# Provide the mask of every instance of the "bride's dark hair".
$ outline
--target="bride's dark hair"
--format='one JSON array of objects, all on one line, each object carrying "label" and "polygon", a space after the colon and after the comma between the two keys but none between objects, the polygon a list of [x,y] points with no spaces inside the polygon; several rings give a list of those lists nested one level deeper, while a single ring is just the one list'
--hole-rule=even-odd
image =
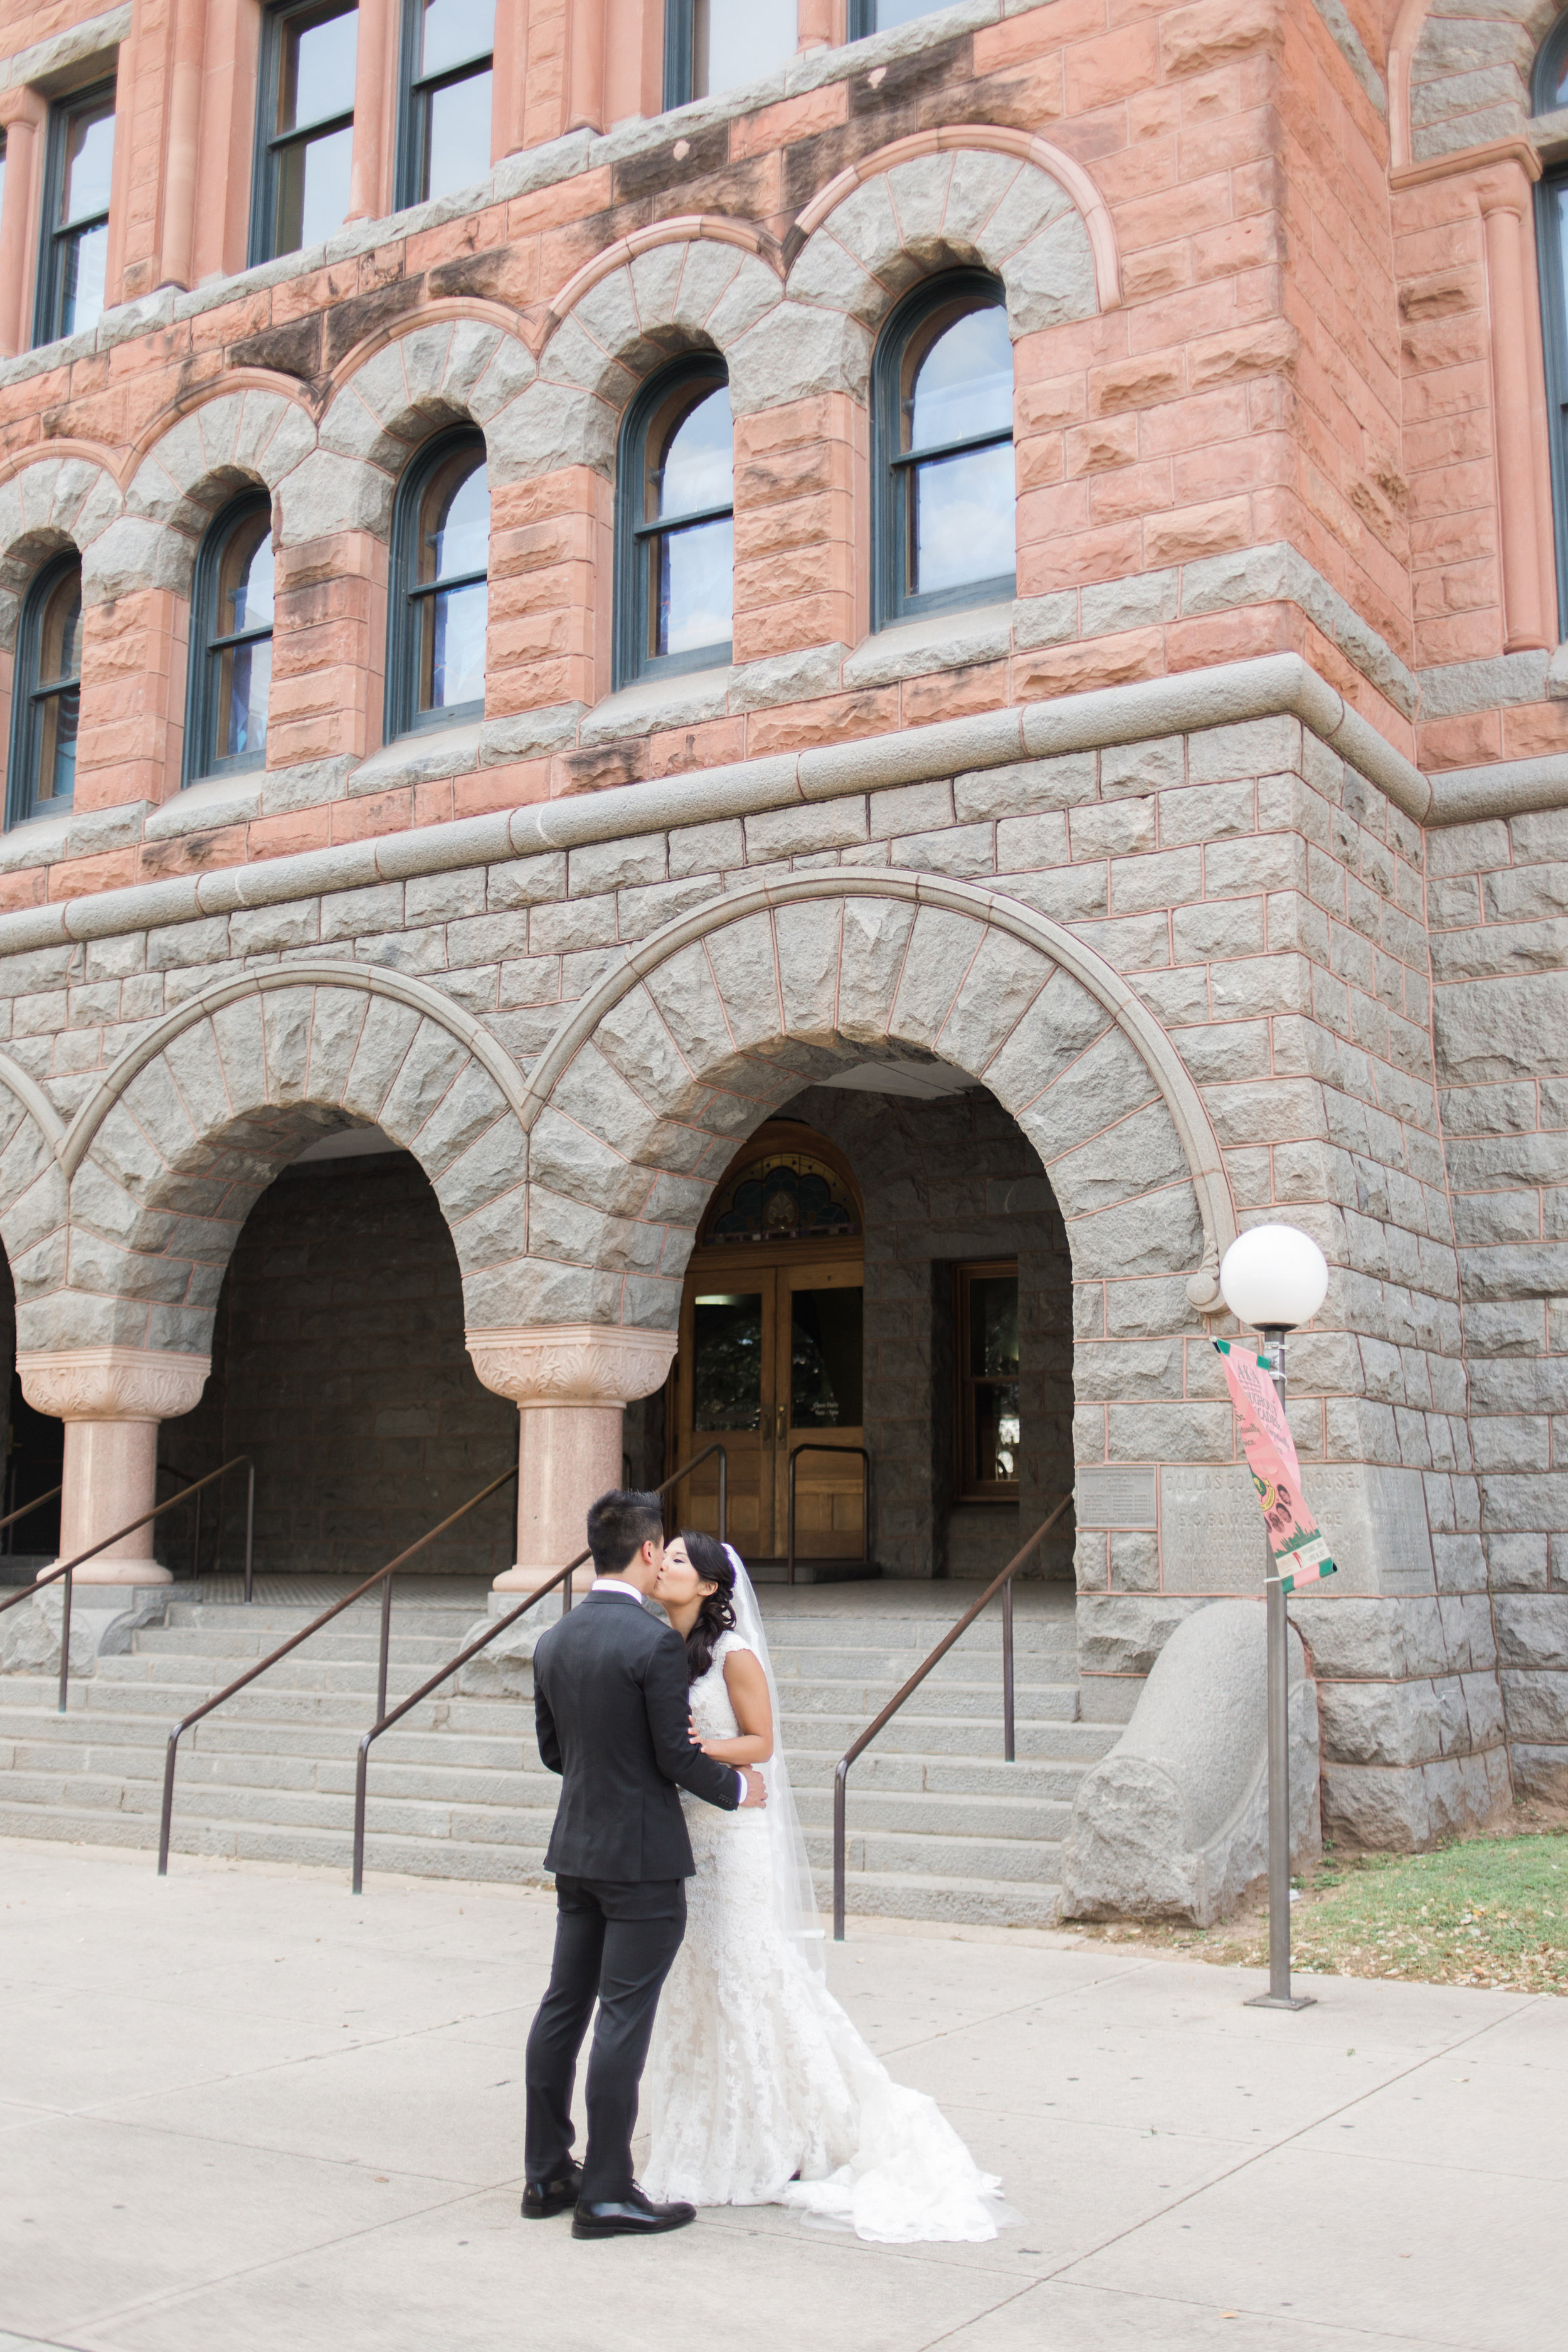
[{"label": "bride's dark hair", "polygon": [[680,1537],[691,1565],[702,1582],[714,1584],[717,1589],[702,1599],[697,1617],[686,1637],[689,1680],[692,1684],[707,1673],[712,1664],[714,1650],[722,1633],[735,1626],[733,1567],[722,1544],[713,1536],[695,1530],[682,1530]]}]

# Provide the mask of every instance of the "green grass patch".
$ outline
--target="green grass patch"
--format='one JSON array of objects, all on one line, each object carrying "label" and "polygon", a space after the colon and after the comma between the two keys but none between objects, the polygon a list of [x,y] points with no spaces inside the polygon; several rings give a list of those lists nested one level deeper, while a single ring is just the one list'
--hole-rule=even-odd
[{"label": "green grass patch", "polygon": [[[1303,1881],[1292,1912],[1292,1965],[1299,1970],[1498,1988],[1531,1992],[1568,1993],[1568,1832],[1481,1835],[1419,1854],[1342,1856],[1327,1850],[1322,1864]],[[1267,1905],[1257,1902],[1236,1920],[1207,1931],[1150,1927],[1105,1931],[1111,1939],[1154,1942],[1226,1965],[1268,1965]]]}]

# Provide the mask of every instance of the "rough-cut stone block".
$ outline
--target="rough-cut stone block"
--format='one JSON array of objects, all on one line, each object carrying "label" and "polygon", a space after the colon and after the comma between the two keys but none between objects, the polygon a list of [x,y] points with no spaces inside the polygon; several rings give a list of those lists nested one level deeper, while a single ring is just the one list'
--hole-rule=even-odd
[{"label": "rough-cut stone block", "polygon": [[[1173,1917],[1205,1926],[1226,1915],[1267,1870],[1268,1847],[1264,1610],[1255,1601],[1214,1602],[1174,1627],[1154,1662],[1125,1734],[1079,1787],[1063,1868],[1063,1915],[1072,1917]],[[1299,1639],[1290,1643],[1289,1768],[1293,1864],[1310,1862],[1320,1852],[1317,1711]]]}]

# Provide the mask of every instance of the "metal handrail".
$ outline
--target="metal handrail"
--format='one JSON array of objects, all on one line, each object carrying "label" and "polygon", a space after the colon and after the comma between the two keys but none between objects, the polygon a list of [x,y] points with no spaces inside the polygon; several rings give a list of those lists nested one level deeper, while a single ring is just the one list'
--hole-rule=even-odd
[{"label": "metal handrail", "polygon": [[[0,1602],[0,1614],[36,1594],[40,1589],[60,1578],[65,1579],[61,1635],[61,1655],[58,1712],[67,1712],[74,1570],[122,1538],[190,1497],[193,1489],[187,1488],[70,1559],[58,1564]],[[204,1487],[249,1459],[244,1456],[235,1457],[197,1483]],[[50,1495],[38,1501],[54,1499]]]},{"label": "metal handrail", "polygon": [[0,1532],[43,1506],[59,1496],[63,1492],[63,1483],[34,1498],[23,1506],[0,1518]]},{"label": "metal handrail", "polygon": [[1063,1496],[1047,1518],[1011,1561],[997,1575],[854,1743],[836,1767],[834,1794],[834,1940],[844,1941],[846,1895],[846,1806],[847,1773],[850,1767],[1000,1591],[1003,1596],[1003,1678],[1005,1761],[1016,1762],[1013,1624],[1013,1578],[1071,1502],[1071,1493]]},{"label": "metal handrail", "polygon": [[844,1456],[858,1455],[863,1462],[863,1544],[867,1566],[872,1562],[872,1456],[865,1446],[844,1446],[809,1440],[794,1448],[788,1455],[787,1495],[786,1583],[793,1586],[795,1580],[796,1465],[802,1454],[813,1451]]},{"label": "metal handrail", "polygon": [[181,1719],[168,1734],[157,1874],[166,1875],[171,1837],[174,1780],[179,1741],[184,1733],[247,1685],[379,1583],[383,1585],[378,1681],[378,1711],[384,1710],[388,1670],[392,1577],[397,1569],[517,1476],[516,1464],[462,1506],[235,1680]]},{"label": "metal handrail", "polygon": [[[587,1561],[591,1554],[586,1549],[515,1606],[389,1712],[385,1709],[384,1691],[380,1717],[360,1740],[356,1771],[352,1893],[363,1894],[369,1752],[374,1741],[536,1604],[547,1593],[563,1585],[563,1615],[571,1604],[571,1580],[576,1570]],[[720,1541],[727,1538],[727,1452],[722,1444],[716,1441],[651,1492],[663,1496],[716,1453],[720,1461]]]}]

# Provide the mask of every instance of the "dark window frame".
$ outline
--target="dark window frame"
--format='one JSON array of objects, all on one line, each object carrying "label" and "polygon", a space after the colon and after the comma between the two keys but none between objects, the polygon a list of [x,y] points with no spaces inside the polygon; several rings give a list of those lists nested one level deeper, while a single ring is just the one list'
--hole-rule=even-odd
[{"label": "dark window frame", "polygon": [[[423,186],[428,162],[429,100],[437,91],[494,68],[493,31],[491,49],[437,72],[422,75],[416,71],[422,20],[422,0],[404,0],[400,37],[399,87],[395,196],[395,207],[402,210],[428,200]],[[476,173],[476,180],[485,179],[491,166],[488,152],[482,169]]]},{"label": "dark window frame", "polygon": [[666,0],[663,90],[663,110],[669,111],[691,102],[694,58],[694,0]]},{"label": "dark window frame", "polygon": [[37,763],[41,753],[42,706],[45,699],[80,688],[80,670],[74,680],[43,682],[38,676],[39,646],[43,617],[55,589],[71,571],[81,571],[81,556],[74,547],[62,550],[41,568],[27,590],[19,624],[14,675],[9,772],[5,823],[8,831],[41,816],[68,814],[74,803],[74,787],[70,798],[56,798],[40,807],[37,793]]},{"label": "dark window frame", "polygon": [[[972,1286],[976,1280],[1007,1278],[1019,1283],[1019,1263],[1016,1258],[960,1262],[953,1266],[953,1500],[959,1503],[1017,1504],[1021,1481],[980,1480],[974,1464],[973,1393],[979,1386],[1005,1384],[1007,1376],[974,1375],[971,1370],[969,1303]],[[1021,1370],[1011,1377],[1013,1385],[1021,1385]]]},{"label": "dark window frame", "polygon": [[1564,274],[1562,235],[1554,233],[1553,214],[1560,204],[1568,211],[1568,164],[1544,173],[1534,193],[1548,416],[1553,536],[1553,567],[1557,589],[1559,637],[1568,618],[1568,286]]},{"label": "dark window frame", "polygon": [[[314,11],[321,0],[280,0],[262,12],[247,266],[254,267],[283,257],[276,248],[279,160],[283,149],[313,141],[354,125],[354,110],[310,122],[294,131],[279,133],[275,131],[285,27],[289,18]],[[358,13],[358,0],[350,0],[339,14]]]},{"label": "dark window frame", "polygon": [[693,84],[695,56],[695,0],[666,0],[662,109],[668,112],[693,101]]},{"label": "dark window frame", "polygon": [[197,553],[192,596],[183,787],[213,778],[252,772],[266,767],[266,747],[223,758],[208,754],[206,748],[213,740],[218,664],[212,658],[231,645],[274,640],[274,625],[218,634],[216,599],[223,559],[233,533],[254,516],[266,511],[270,531],[270,496],[265,491],[248,491],[227,502],[209,525]]},{"label": "dark window frame", "polygon": [[1555,103],[1555,89],[1568,63],[1568,16],[1560,16],[1538,51],[1531,73],[1531,113],[1536,116],[1561,110]]},{"label": "dark window frame", "polygon": [[1005,289],[991,272],[970,268],[948,271],[919,284],[897,304],[885,323],[873,355],[870,411],[872,480],[871,532],[871,625],[873,633],[902,621],[944,614],[1015,597],[1017,568],[954,588],[926,593],[908,591],[908,496],[903,481],[910,467],[1006,442],[1015,446],[1015,426],[910,453],[901,447],[900,382],[903,355],[911,339],[930,314],[969,294],[984,294],[987,301],[1005,310]]},{"label": "dark window frame", "polygon": [[[613,649],[613,690],[647,679],[675,677],[727,666],[732,661],[733,638],[679,654],[648,656],[648,567],[642,555],[647,541],[671,529],[668,521],[646,522],[642,515],[648,432],[660,408],[683,382],[728,383],[728,368],[721,353],[693,352],[658,370],[640,389],[623,419],[617,457]],[[673,519],[678,528],[734,515],[732,498],[731,505]]]},{"label": "dark window frame", "polygon": [[[117,116],[117,75],[111,75],[53,101],[48,109],[33,338],[34,349],[60,339],[67,331],[60,323],[64,292],[63,256],[67,244],[91,228],[109,226],[110,207],[66,226],[58,218],[64,193],[67,127],[73,118],[86,110],[100,109],[107,100],[110,113]],[[109,289],[105,287],[105,310],[109,307]]]},{"label": "dark window frame", "polygon": [[[848,0],[847,40],[853,41],[871,37],[879,28],[876,23],[877,0]],[[950,4],[950,0],[929,0],[929,5],[921,9],[921,15],[934,13],[942,6]],[[901,26],[889,26],[888,30],[901,29]],[[917,21],[912,17],[905,22]]]},{"label": "dark window frame", "polygon": [[388,646],[384,730],[385,742],[471,722],[483,717],[484,699],[423,711],[417,709],[418,636],[415,608],[423,596],[489,580],[489,543],[485,570],[426,583],[417,582],[419,509],[426,488],[438,467],[461,448],[474,448],[488,465],[488,448],[481,430],[467,425],[447,428],[426,443],[405,468],[395,493],[391,540]]}]

